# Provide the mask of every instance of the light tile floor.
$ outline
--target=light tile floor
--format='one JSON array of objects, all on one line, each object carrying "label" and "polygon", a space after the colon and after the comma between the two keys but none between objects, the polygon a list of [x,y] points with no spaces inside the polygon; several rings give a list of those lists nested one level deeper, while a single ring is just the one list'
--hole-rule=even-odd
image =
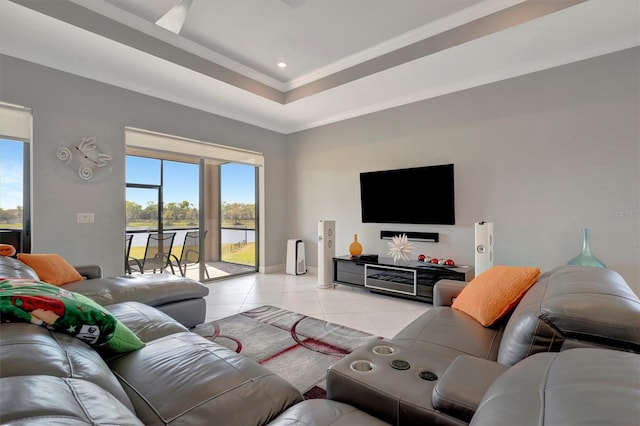
[{"label": "light tile floor", "polygon": [[308,273],[296,276],[279,273],[277,274],[253,274],[207,283],[211,293],[206,297],[207,307],[206,322],[229,316],[267,304],[322,319],[334,323],[365,331],[375,335],[391,338],[401,329],[430,308],[431,304],[371,293],[367,290],[338,284],[334,288],[324,289],[317,288],[317,276]]}]

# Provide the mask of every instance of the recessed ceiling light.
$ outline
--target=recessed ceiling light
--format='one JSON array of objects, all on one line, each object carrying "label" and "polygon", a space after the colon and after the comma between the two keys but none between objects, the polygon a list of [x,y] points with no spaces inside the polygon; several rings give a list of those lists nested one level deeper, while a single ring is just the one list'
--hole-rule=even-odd
[{"label": "recessed ceiling light", "polygon": [[277,65],[279,68],[285,68],[287,67],[287,63],[283,62],[278,62]]}]

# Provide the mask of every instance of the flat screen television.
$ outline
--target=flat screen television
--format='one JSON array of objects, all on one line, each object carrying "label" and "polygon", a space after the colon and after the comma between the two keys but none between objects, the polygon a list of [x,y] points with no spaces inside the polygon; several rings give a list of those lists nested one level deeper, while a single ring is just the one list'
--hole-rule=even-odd
[{"label": "flat screen television", "polygon": [[447,225],[455,225],[454,180],[454,164],[449,164],[441,165],[391,170],[364,172],[360,174],[361,205],[362,223],[434,224]]}]

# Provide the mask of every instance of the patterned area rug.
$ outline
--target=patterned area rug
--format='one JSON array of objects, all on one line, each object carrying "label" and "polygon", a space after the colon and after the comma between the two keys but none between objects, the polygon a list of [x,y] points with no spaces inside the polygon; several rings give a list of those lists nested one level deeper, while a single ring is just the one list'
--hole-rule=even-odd
[{"label": "patterned area rug", "polygon": [[272,306],[266,305],[261,307],[225,318],[197,326],[193,331],[217,343],[225,346],[252,359],[290,382],[308,399],[324,397],[326,369],[332,364],[351,352],[364,341],[373,338],[371,334]]}]

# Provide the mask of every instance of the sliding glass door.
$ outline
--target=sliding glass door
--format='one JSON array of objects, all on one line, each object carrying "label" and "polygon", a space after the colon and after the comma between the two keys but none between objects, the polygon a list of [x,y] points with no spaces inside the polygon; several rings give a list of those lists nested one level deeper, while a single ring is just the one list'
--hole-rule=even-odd
[{"label": "sliding glass door", "polygon": [[[126,128],[127,158],[127,231],[131,233],[138,232],[160,231],[176,234],[171,256],[179,267],[170,272],[183,274],[201,281],[257,272],[259,265],[259,219],[258,214],[259,172],[264,160],[261,153],[218,145],[139,129]],[[157,203],[150,198],[129,199],[130,189],[148,189],[157,187],[159,192]],[[137,250],[134,242],[131,251]],[[125,253],[128,242],[125,238]]]}]

